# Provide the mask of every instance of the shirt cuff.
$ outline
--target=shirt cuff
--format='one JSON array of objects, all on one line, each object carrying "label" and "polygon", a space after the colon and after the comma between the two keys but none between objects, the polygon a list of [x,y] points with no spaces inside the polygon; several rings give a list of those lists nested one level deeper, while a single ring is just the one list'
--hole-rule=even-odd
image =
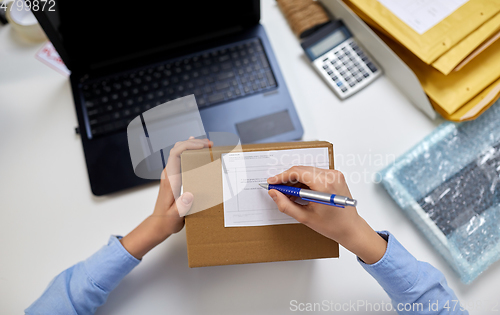
[{"label": "shirt cuff", "polygon": [[410,254],[397,240],[392,234],[387,231],[376,232],[385,239],[386,239],[388,243],[386,251],[383,257],[377,262],[373,264],[365,264],[358,256],[358,261],[365,270],[377,280],[377,281],[384,289],[388,293],[404,292],[412,288],[416,281],[420,270],[418,262],[415,257]]},{"label": "shirt cuff", "polygon": [[86,260],[84,262],[85,269],[90,279],[100,288],[108,292],[112,291],[119,283],[133,268],[139,264],[140,260],[134,257],[124,248],[119,240],[122,236],[111,236],[109,239],[108,244],[104,246],[97,252]]}]

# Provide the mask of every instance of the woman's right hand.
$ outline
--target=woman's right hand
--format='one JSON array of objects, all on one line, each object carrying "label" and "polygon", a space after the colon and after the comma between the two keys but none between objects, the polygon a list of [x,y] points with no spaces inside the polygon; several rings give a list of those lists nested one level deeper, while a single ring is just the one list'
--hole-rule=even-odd
[{"label": "woman's right hand", "polygon": [[[269,194],[276,203],[280,211],[292,217],[321,234],[336,241],[362,259],[365,263],[370,264],[374,263],[384,256],[387,243],[359,216],[355,207],[340,208],[332,206],[310,202],[306,205],[300,205],[296,203],[287,196],[276,190],[270,190]],[[302,187],[316,191],[345,196],[351,198],[351,194],[342,173],[338,171],[304,166],[295,166],[286,171],[268,179],[268,184],[298,184]]]}]

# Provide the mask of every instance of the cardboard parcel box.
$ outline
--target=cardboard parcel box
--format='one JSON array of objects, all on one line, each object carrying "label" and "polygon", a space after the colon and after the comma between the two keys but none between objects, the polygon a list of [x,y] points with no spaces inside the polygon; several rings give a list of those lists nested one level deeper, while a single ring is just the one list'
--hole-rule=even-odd
[{"label": "cardboard parcel box", "polygon": [[[183,191],[193,193],[195,197],[192,209],[185,219],[186,223],[187,246],[189,267],[196,267],[280,261],[339,257],[338,243],[325,237],[302,224],[288,224],[246,227],[224,227],[224,214],[222,188],[221,154],[230,152],[234,147],[215,147],[211,149],[193,150],[185,151],[181,156]],[[328,151],[330,169],[334,168],[333,157],[333,145],[323,141],[305,142],[275,143],[243,145],[242,152],[327,147]]]}]

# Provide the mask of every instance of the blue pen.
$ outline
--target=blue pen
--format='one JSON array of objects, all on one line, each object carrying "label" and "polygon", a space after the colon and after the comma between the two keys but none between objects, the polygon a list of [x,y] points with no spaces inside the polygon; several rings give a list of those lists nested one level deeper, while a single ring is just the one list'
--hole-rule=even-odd
[{"label": "blue pen", "polygon": [[343,208],[346,206],[350,206],[354,207],[357,205],[357,201],[353,199],[343,196],[333,194],[329,194],[301,188],[283,185],[259,184],[262,188],[269,190],[274,189],[284,194],[299,197],[304,200],[317,203],[338,207]]}]

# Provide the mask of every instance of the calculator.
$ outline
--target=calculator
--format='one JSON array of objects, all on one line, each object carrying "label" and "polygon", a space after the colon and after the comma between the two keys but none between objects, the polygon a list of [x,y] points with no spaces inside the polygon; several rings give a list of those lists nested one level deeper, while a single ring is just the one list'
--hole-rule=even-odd
[{"label": "calculator", "polygon": [[303,41],[301,45],[309,59],[310,59],[314,68],[333,90],[339,98],[344,99],[352,95],[369,84],[382,74],[381,68],[374,61],[361,47],[356,41],[340,19],[326,25]]}]

